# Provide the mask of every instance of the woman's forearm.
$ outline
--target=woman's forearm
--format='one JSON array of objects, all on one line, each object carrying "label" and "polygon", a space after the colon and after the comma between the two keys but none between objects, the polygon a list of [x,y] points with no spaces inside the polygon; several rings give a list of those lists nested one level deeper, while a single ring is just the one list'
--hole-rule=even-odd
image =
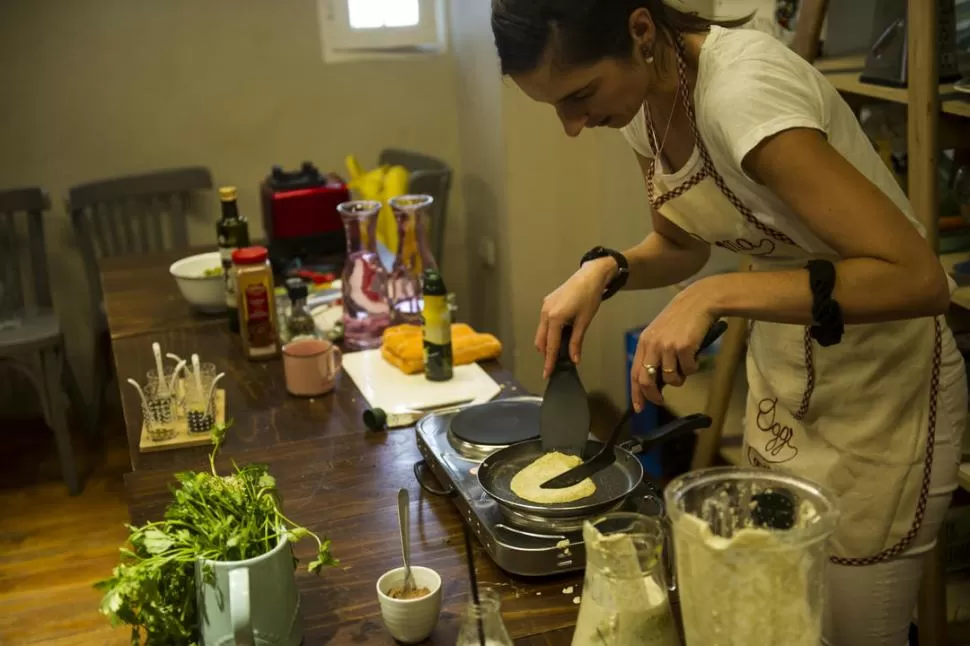
[{"label": "woman's forearm", "polygon": [[[629,264],[629,276],[624,290],[640,290],[664,287],[686,280],[700,271],[706,263],[710,254],[709,247],[700,244],[688,247],[681,246],[658,233],[652,232],[639,244],[623,252]],[[604,276],[604,286],[615,276],[618,269],[616,262],[611,258],[603,258],[594,261]]]},{"label": "woman's forearm", "polygon": [[[863,324],[943,314],[949,306],[949,290],[944,271],[938,263],[932,267],[906,267],[875,259],[855,258],[836,263],[836,285],[832,296],[841,306],[845,324]],[[710,303],[712,317],[735,316],[761,321],[807,325],[812,323],[811,313],[813,301],[807,269],[781,272],[744,272],[711,276],[698,281],[688,289],[697,291],[701,301]]]}]

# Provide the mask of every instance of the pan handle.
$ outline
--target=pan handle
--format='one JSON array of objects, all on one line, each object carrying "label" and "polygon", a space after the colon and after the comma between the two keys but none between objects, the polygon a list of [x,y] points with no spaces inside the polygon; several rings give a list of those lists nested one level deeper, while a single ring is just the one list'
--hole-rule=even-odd
[{"label": "pan handle", "polygon": [[427,484],[422,474],[423,472],[428,470],[426,460],[422,459],[413,465],[413,472],[418,483],[423,490],[432,495],[439,496],[450,497],[456,495],[456,490],[450,486],[446,489],[439,489]]},{"label": "pan handle", "polygon": [[712,420],[709,416],[698,413],[670,421],[648,436],[635,437],[624,443],[624,448],[635,454],[644,452],[667,440],[692,432],[710,427]]}]

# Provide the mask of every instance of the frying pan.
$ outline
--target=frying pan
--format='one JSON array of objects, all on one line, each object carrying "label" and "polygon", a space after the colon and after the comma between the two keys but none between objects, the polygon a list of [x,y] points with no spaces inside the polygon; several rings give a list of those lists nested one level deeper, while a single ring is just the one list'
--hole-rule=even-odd
[{"label": "frying pan", "polygon": [[[544,454],[541,439],[529,440],[510,445],[491,454],[478,467],[478,479],[484,490],[501,504],[518,511],[549,517],[571,517],[593,515],[610,509],[628,496],[639,485],[643,475],[643,468],[633,451],[642,452],[667,439],[709,427],[712,421],[710,417],[702,414],[695,414],[667,423],[649,437],[635,439],[615,448],[616,462],[591,477],[597,489],[593,495],[575,502],[550,504],[533,503],[517,496],[511,489],[511,480],[520,471]],[[591,455],[600,450],[604,444],[597,441],[588,441],[587,450]]]}]

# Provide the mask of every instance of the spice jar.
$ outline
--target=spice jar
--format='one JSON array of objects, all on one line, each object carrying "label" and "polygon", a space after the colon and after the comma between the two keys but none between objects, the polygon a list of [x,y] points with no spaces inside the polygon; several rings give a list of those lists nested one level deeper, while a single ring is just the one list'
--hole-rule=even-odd
[{"label": "spice jar", "polygon": [[245,353],[249,359],[254,360],[273,358],[278,355],[278,330],[277,315],[274,300],[274,288],[272,272],[268,257],[268,252],[265,247],[255,246],[235,250],[232,255],[236,276],[238,311],[240,330]]},{"label": "spice jar", "polygon": [[290,303],[289,313],[286,317],[286,324],[280,327],[285,328],[284,343],[307,339],[315,339],[319,337],[315,322],[307,306],[308,288],[303,279],[296,277],[286,280],[286,287]]}]

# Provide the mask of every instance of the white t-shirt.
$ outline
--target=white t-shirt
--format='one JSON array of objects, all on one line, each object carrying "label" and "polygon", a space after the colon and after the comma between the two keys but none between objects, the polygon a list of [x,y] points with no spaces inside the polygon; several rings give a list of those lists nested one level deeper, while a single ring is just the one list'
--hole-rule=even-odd
[{"label": "white t-shirt", "polygon": [[[729,29],[713,26],[701,49],[694,99],[698,130],[709,151],[716,168],[732,191],[751,209],[758,220],[789,235],[800,247],[815,254],[838,255],[813,233],[797,214],[769,189],[753,181],[742,169],[742,159],[766,138],[790,128],[810,128],[823,132],[829,143],[859,171],[888,196],[922,234],[923,228],[916,219],[907,197],[873,147],[852,111],[836,90],[817,69],[770,35],[751,29]],[[649,159],[654,157],[642,106],[634,120],[622,129],[623,135],[637,153]],[[687,178],[676,173],[659,175],[668,186],[678,184]]]}]

